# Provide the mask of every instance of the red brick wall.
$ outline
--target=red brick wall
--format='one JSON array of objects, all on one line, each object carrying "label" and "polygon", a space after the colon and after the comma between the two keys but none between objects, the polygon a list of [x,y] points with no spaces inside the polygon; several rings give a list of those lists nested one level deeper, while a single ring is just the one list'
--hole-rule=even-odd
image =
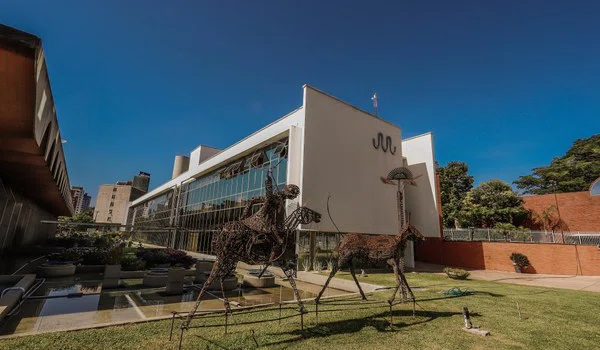
[{"label": "red brick wall", "polygon": [[[566,230],[574,232],[580,231],[589,232],[600,232],[600,196],[590,196],[589,191],[583,192],[561,193],[556,194],[562,221]],[[555,198],[553,194],[529,196],[523,197],[524,201],[524,207],[535,212],[540,213],[556,203]]]},{"label": "red brick wall", "polygon": [[529,259],[531,266],[526,272],[533,273],[568,275],[585,275],[600,276],[600,249],[596,246],[549,244],[510,243],[492,242],[453,242],[427,238],[427,240],[416,245],[415,260],[455,267],[507,271],[515,271],[509,258],[511,253],[518,252],[525,254]]}]

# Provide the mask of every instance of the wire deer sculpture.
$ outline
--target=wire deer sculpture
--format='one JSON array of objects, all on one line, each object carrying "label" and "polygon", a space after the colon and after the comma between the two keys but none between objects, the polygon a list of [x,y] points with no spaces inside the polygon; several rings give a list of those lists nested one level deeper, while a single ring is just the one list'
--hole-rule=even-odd
[{"label": "wire deer sculpture", "polygon": [[[247,218],[225,224],[220,233],[213,238],[212,249],[216,256],[216,260],[209,276],[203,285],[198,296],[195,304],[182,324],[181,329],[188,329],[192,319],[195,314],[208,287],[217,279],[219,280],[223,291],[223,279],[233,271],[239,261],[252,265],[265,265],[274,264],[279,266],[288,280],[292,288],[301,313],[306,312],[294,279],[295,259],[295,242],[296,228],[301,224],[308,224],[314,222],[320,222],[321,214],[309,208],[302,206],[296,209],[286,218],[276,233],[281,240],[272,241],[262,233],[248,227],[248,222],[255,222],[259,223],[258,227],[273,227],[265,221],[269,218],[264,212],[259,211]],[[297,186],[293,185],[287,185],[283,192],[284,197],[288,199],[295,197],[298,193]],[[231,313],[230,304],[224,292],[223,299],[226,313]],[[267,182],[267,196],[269,196],[270,177]],[[243,212],[248,213],[249,209]]]}]

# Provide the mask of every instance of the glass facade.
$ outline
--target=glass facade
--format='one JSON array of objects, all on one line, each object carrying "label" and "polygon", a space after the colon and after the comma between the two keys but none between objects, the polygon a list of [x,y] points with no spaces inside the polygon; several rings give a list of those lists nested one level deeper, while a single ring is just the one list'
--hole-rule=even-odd
[{"label": "glass facade", "polygon": [[315,266],[325,267],[331,261],[337,259],[337,252],[334,250],[337,246],[343,234],[338,232],[303,231],[299,231],[298,240],[298,260],[299,268],[304,269],[315,269]]},{"label": "glass facade", "polygon": [[[221,168],[206,175],[183,184],[177,190],[173,190],[135,206],[130,213],[133,225],[142,228],[134,230],[142,234],[140,238],[150,243],[173,246],[176,248],[206,253],[211,253],[210,246],[213,234],[217,233],[224,223],[239,219],[249,200],[264,197],[264,183],[268,170],[272,169],[273,182],[280,188],[286,184],[287,172],[287,139],[283,139],[263,148],[259,149],[245,157],[233,161]],[[173,228],[161,234],[160,228]],[[258,209],[258,203],[253,210]]]}]

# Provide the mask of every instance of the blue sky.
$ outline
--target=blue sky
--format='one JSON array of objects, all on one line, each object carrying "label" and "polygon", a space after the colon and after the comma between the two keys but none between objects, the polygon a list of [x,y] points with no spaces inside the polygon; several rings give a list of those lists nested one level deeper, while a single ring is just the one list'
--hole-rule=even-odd
[{"label": "blue sky", "polygon": [[495,178],[509,182],[564,153],[575,139],[589,136],[600,131],[600,44],[600,1],[337,1],[94,1],[0,1],[0,22],[40,36],[43,40],[62,136],[69,141],[65,146],[71,185],[83,185],[94,198],[99,184],[131,179],[140,169],[152,173],[151,188],[170,178],[174,154],[186,154],[200,143],[223,148],[302,104],[301,86],[306,82],[364,109],[372,110],[370,97],[374,88],[379,92],[381,116],[403,127],[404,138],[429,131],[434,132],[436,159],[443,164],[454,159],[468,162],[477,183]]}]

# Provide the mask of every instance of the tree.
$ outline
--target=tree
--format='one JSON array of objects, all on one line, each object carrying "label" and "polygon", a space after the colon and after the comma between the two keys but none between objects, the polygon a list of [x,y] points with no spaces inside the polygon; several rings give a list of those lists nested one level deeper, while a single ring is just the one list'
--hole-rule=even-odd
[{"label": "tree", "polygon": [[494,227],[495,230],[503,235],[507,242],[510,238],[516,240],[521,240],[524,242],[531,239],[531,231],[527,228],[519,226],[518,228],[511,223],[497,223]]},{"label": "tree", "polygon": [[57,228],[59,233],[65,233],[72,234],[81,231],[86,231],[89,227],[85,225],[68,225],[71,223],[92,223],[94,222],[91,210],[87,210],[76,214],[71,217],[63,216],[58,218],[59,223]]},{"label": "tree", "polygon": [[513,183],[525,194],[547,194],[556,192],[574,192],[587,190],[592,182],[600,176],[600,133],[585,139],[577,139],[564,156],[554,158],[548,166],[540,167],[532,169],[532,174],[520,177]]},{"label": "tree", "polygon": [[493,180],[483,183],[469,192],[462,204],[462,207],[459,213],[459,220],[462,226],[485,227],[492,227],[498,223],[509,223],[518,225],[524,221],[528,216],[528,212],[523,206],[523,199],[515,193],[509,185],[499,180]]},{"label": "tree", "polygon": [[549,230],[553,232],[560,226],[560,221],[557,214],[558,213],[556,205],[552,205],[540,212],[532,211],[532,215],[533,223],[540,225],[545,232]]},{"label": "tree", "polygon": [[437,168],[437,174],[439,175],[441,200],[443,216],[443,223],[445,227],[456,227],[458,223],[458,216],[462,207],[462,203],[466,196],[473,186],[474,178],[468,174],[469,167],[465,162],[451,161],[445,166]]}]

